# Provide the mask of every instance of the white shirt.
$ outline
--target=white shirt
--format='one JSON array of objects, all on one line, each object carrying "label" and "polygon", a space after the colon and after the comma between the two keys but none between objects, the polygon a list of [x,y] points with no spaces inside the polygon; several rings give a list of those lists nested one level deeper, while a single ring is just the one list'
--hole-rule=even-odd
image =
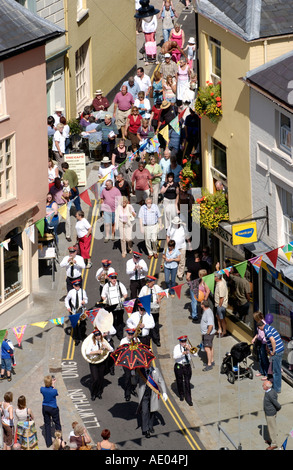
[{"label": "white shirt", "polygon": [[65,138],[69,138],[70,136],[70,128],[68,124],[67,124],[65,125],[64,126],[63,131],[63,135]]},{"label": "white shirt", "polygon": [[[182,345],[181,344],[177,344],[174,348],[173,353],[173,358],[175,361],[175,363],[182,364],[183,364],[187,363],[186,359],[186,355],[183,355],[184,349]],[[189,352],[187,355],[189,361],[191,361],[191,356]],[[196,354],[197,353],[193,354],[195,356]]]},{"label": "white shirt", "polygon": [[108,346],[105,342],[99,341],[97,340],[95,345],[93,341],[90,341],[88,346],[85,352],[87,356],[88,355],[92,352],[98,351],[98,350],[102,349],[102,345],[103,347],[103,348],[108,350],[111,352],[115,351],[114,350],[110,345]]},{"label": "white shirt", "polygon": [[[150,329],[154,328],[155,324],[154,319],[152,314],[149,315],[146,311],[142,319],[142,323],[144,323],[144,328],[142,328],[141,336],[143,337],[149,335],[149,333]],[[136,328],[140,322],[140,319],[141,315],[139,311],[135,311],[137,312],[132,313],[130,317],[127,319],[126,324],[128,328]]]},{"label": "white shirt", "polygon": [[136,74],[135,78],[135,82],[138,84],[140,91],[144,91],[146,96],[147,96],[149,87],[151,86],[151,80],[149,76],[145,74],[144,74],[142,78],[137,76]]},{"label": "white shirt", "polygon": [[84,237],[87,233],[91,226],[88,221],[84,218],[76,222],[76,224],[75,227],[78,239]]},{"label": "white shirt", "polygon": [[106,274],[109,275],[111,273],[115,272],[113,268],[111,267],[110,267],[105,270],[105,268],[101,267],[97,270],[97,271],[95,276],[97,281],[100,282],[100,285],[104,285],[105,284],[105,280],[104,276],[100,281],[98,278],[102,273],[104,271],[106,271]]},{"label": "white shirt", "polygon": [[[149,18],[148,17],[142,20],[142,31],[145,33],[149,33],[156,32],[157,26],[157,18],[155,14],[153,17]],[[151,21],[148,21],[149,20]]]},{"label": "white shirt", "polygon": [[[118,174],[117,169],[115,169],[115,166],[111,164],[107,167],[101,166],[100,167],[98,171],[98,175],[99,179],[101,179],[105,176],[108,175],[107,178],[107,180],[111,180],[113,183],[113,187],[115,184],[115,176],[119,175]],[[105,181],[104,182],[105,184]]]},{"label": "white shirt", "polygon": [[85,290],[81,288],[77,290],[73,288],[68,293],[65,299],[65,306],[68,310],[68,308],[75,309],[76,305],[76,296],[78,293],[78,301],[79,309],[82,305],[81,301],[85,301],[84,305],[88,304],[88,298]]},{"label": "white shirt", "polygon": [[72,258],[69,256],[65,256],[61,262],[59,267],[66,267],[66,271],[67,277],[70,277],[75,278],[80,277],[83,269],[85,269],[85,264],[84,260],[80,255],[76,255],[73,259],[77,262],[74,264],[73,269],[73,277],[71,274],[71,266],[68,261]]},{"label": "white shirt", "polygon": [[173,224],[171,224],[169,228],[167,230],[167,235],[170,239],[175,241],[176,245],[175,246],[178,250],[182,249],[186,249],[185,231],[183,226],[181,224],[179,228],[175,228]]},{"label": "white shirt", "polygon": [[[133,258],[129,260],[128,260],[126,264],[126,273],[130,276],[130,280],[137,280],[144,279],[148,271],[148,268],[146,263],[143,259],[139,259],[137,263],[134,262]],[[138,271],[135,270],[135,266],[138,266],[142,269],[136,270]],[[136,276],[136,272],[139,272],[138,273],[137,278]]]},{"label": "white shirt", "polygon": [[[127,290],[125,286],[120,282],[118,280],[114,286],[111,282],[105,284],[102,291],[101,295],[102,299],[105,299],[107,304],[110,305],[115,305],[119,304],[121,305],[124,299],[124,296],[127,296]],[[122,297],[121,298],[120,291],[121,290]]]},{"label": "white shirt", "polygon": [[132,340],[136,343],[140,342],[139,341],[138,338],[128,338],[127,336],[123,338],[122,338],[120,342],[119,346],[126,344],[130,344]]},{"label": "white shirt", "polygon": [[53,151],[58,152],[58,150],[55,143],[57,141],[59,144],[60,149],[62,153],[65,153],[65,138],[63,134],[61,134],[58,130],[54,133],[53,140],[52,149]]},{"label": "white shirt", "polygon": [[153,298],[151,304],[151,309],[158,309],[159,307],[158,299],[158,295],[156,295],[160,292],[163,292],[163,289],[159,286],[156,283],[152,288],[152,289],[147,286],[148,285],[143,286],[139,293],[139,297],[141,297],[152,294]]}]

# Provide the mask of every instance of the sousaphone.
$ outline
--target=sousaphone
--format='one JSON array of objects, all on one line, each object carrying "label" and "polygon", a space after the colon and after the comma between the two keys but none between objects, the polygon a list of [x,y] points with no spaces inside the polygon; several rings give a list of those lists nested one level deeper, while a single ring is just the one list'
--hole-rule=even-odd
[{"label": "sousaphone", "polygon": [[[107,340],[103,337],[102,344],[105,348],[102,354],[93,355],[89,356],[86,355],[86,351],[89,345],[93,340],[93,332],[83,341],[81,348],[82,355],[84,359],[88,362],[93,364],[97,364],[104,361],[110,353],[108,347],[111,348],[111,347]],[[95,318],[93,323],[93,327],[99,329],[101,332],[103,334],[111,330],[113,323],[113,314],[109,312],[102,308],[98,312]]]}]

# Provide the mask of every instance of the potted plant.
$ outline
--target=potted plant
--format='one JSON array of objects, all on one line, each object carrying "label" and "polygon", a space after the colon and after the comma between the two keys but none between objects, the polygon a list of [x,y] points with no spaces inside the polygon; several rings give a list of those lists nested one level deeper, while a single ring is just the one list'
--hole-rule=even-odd
[{"label": "potted plant", "polygon": [[195,204],[193,205],[192,216],[194,222],[200,223],[201,226],[212,232],[216,231],[220,222],[224,220],[229,220],[228,206],[226,196],[223,192],[218,191],[214,194],[208,193],[210,192],[204,189],[202,191],[202,197],[197,199]]},{"label": "potted plant", "polygon": [[82,137],[81,136],[82,128],[79,123],[79,119],[74,118],[74,119],[69,120],[68,123],[70,130],[70,136],[72,147],[73,149],[78,150],[78,145],[81,140]]},{"label": "potted plant", "polygon": [[195,111],[199,117],[206,116],[214,123],[218,122],[222,115],[221,85],[221,81],[214,85],[212,82],[207,82],[207,86],[199,88],[195,104]]},{"label": "potted plant", "polygon": [[185,157],[182,161],[182,169],[179,175],[181,186],[182,188],[187,190],[187,189],[198,186],[197,185],[197,175],[195,170],[196,166],[196,163],[192,160],[194,159],[187,160]]}]

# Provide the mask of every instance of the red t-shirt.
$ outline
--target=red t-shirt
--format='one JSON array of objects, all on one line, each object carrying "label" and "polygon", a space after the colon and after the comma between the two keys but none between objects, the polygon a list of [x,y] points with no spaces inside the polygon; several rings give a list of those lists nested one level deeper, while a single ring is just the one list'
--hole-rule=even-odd
[{"label": "red t-shirt", "polygon": [[144,169],[141,171],[138,169],[134,171],[132,178],[132,182],[135,182],[135,189],[137,190],[141,190],[145,191],[145,190],[149,189],[149,180],[151,180],[151,176],[150,172],[146,169]]}]

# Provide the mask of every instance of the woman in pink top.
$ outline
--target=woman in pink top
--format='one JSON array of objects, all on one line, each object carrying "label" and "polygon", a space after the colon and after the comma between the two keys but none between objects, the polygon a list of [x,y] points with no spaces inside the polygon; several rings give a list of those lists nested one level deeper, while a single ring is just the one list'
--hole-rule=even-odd
[{"label": "woman in pink top", "polygon": [[[267,354],[267,349],[265,335],[261,329],[257,328],[257,333],[252,340],[252,344],[256,343],[256,347],[259,365],[259,372],[255,375],[259,377],[262,376],[262,380],[266,380],[269,368],[269,362]],[[263,314],[261,312],[257,312],[253,314],[254,319],[257,323],[261,321],[266,324]]]},{"label": "woman in pink top", "polygon": [[177,100],[183,100],[186,91],[189,87],[190,74],[191,72],[186,60],[184,57],[181,57],[177,73]]},{"label": "woman in pink top", "polygon": [[[183,49],[183,48],[185,41],[185,34],[183,30],[181,28],[180,24],[176,23],[171,31],[169,40],[177,42],[179,48]],[[180,60],[181,54],[180,50],[175,49],[177,50],[172,51],[172,60],[176,63]]]}]

